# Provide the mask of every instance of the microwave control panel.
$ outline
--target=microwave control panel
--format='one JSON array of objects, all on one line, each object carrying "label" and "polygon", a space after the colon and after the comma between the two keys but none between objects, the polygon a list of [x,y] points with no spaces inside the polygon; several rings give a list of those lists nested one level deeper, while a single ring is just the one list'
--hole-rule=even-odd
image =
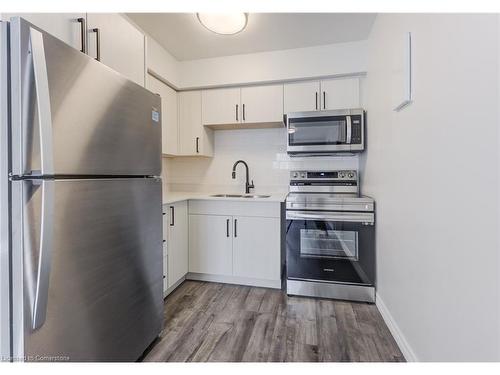
[{"label": "microwave control panel", "polygon": [[362,142],[362,127],[363,125],[361,115],[351,115],[352,132],[351,137],[351,144],[361,144]]}]

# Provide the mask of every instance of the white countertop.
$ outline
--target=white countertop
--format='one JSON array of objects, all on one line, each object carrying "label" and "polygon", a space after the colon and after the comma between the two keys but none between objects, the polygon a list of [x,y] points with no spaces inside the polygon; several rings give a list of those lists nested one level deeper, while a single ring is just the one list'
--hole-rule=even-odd
[{"label": "white countertop", "polygon": [[[174,192],[169,192],[163,195],[163,204],[168,204],[186,200],[208,200],[231,201],[259,202],[284,202],[288,193],[250,193],[257,195],[271,195],[267,198],[255,198],[233,197],[214,197],[211,195],[223,193],[225,192],[218,192],[214,193],[210,192],[180,192],[176,191]],[[234,193],[226,193],[229,194],[236,194]]]}]

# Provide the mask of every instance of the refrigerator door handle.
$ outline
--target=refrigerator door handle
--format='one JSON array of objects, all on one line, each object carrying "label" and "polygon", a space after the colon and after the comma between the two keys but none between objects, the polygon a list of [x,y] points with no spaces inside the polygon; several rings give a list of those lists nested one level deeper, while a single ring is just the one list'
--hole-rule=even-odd
[{"label": "refrigerator door handle", "polygon": [[36,99],[37,103],[40,139],[41,175],[54,175],[52,148],[52,121],[49,88],[43,37],[42,33],[30,27],[30,35],[31,51],[33,66],[36,91]]},{"label": "refrigerator door handle", "polygon": [[54,181],[45,180],[41,181],[42,195],[41,220],[38,265],[37,277],[34,302],[32,325],[33,331],[39,328],[45,323],[47,306],[49,286],[49,282],[51,270],[53,234],[54,195]]}]

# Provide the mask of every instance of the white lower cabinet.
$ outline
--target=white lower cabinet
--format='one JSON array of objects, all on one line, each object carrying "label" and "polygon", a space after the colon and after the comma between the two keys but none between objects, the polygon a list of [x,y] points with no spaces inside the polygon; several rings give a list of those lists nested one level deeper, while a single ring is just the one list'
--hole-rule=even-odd
[{"label": "white lower cabinet", "polygon": [[276,202],[266,204],[245,202],[189,201],[189,269],[188,278],[200,280],[225,282],[230,283],[280,288],[281,284],[280,276],[281,264],[281,233],[280,204]]},{"label": "white lower cabinet", "polygon": [[188,271],[188,210],[187,201],[182,201],[171,204],[164,205],[163,210],[164,254],[164,294],[167,294],[178,285],[186,275]]},{"label": "white lower cabinet", "polygon": [[280,279],[280,218],[274,218],[250,217],[238,216],[233,218],[233,276],[261,279],[275,280]]},{"label": "white lower cabinet", "polygon": [[232,237],[231,224],[232,218],[228,216],[189,214],[189,272],[202,273],[220,275],[232,275]]}]

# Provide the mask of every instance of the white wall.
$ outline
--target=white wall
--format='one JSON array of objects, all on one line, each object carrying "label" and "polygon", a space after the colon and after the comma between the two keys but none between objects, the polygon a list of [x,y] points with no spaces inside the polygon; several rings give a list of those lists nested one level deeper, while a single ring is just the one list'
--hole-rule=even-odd
[{"label": "white wall", "polygon": [[[500,339],[498,227],[498,144],[498,17],[494,15],[391,15],[377,16],[368,44],[368,70],[366,84],[366,103],[368,114],[368,151],[360,162],[364,172],[363,192],[375,198],[377,206],[377,266],[378,302],[390,323],[408,359],[427,361],[485,361],[500,360]],[[393,44],[396,37],[406,31],[412,32],[414,77],[414,103],[398,114],[391,107],[391,92]]]},{"label": "white wall", "polygon": [[366,55],[367,44],[365,40],[356,42],[342,43],[304,48],[220,57],[214,58],[185,61],[179,63],[180,79],[182,88],[190,88],[265,82],[340,75],[349,75],[362,73],[366,72],[367,53]]},{"label": "white wall", "polygon": [[250,178],[254,180],[256,188],[253,192],[262,193],[287,192],[288,186],[289,170],[298,169],[358,168],[358,156],[343,157],[289,158],[286,153],[286,132],[284,128],[271,129],[233,130],[215,131],[214,139],[215,145],[215,154],[213,158],[188,157],[168,158],[163,158],[163,177],[167,184],[164,190],[181,191],[226,192],[244,192],[245,170],[241,164],[237,168],[237,178],[233,181],[231,174],[233,164],[239,159],[243,159],[248,163],[250,171]]},{"label": "white wall", "polygon": [[149,70],[176,89],[181,87],[179,67],[180,69],[179,63],[171,54],[158,44],[155,40],[148,36],[146,38],[146,65],[148,70]]},{"label": "white wall", "polygon": [[268,52],[185,61],[178,61],[152,38],[147,35],[147,65],[149,70],[177,90],[232,85],[253,84],[330,76],[360,75],[366,73],[367,53],[367,41],[362,41]]}]

